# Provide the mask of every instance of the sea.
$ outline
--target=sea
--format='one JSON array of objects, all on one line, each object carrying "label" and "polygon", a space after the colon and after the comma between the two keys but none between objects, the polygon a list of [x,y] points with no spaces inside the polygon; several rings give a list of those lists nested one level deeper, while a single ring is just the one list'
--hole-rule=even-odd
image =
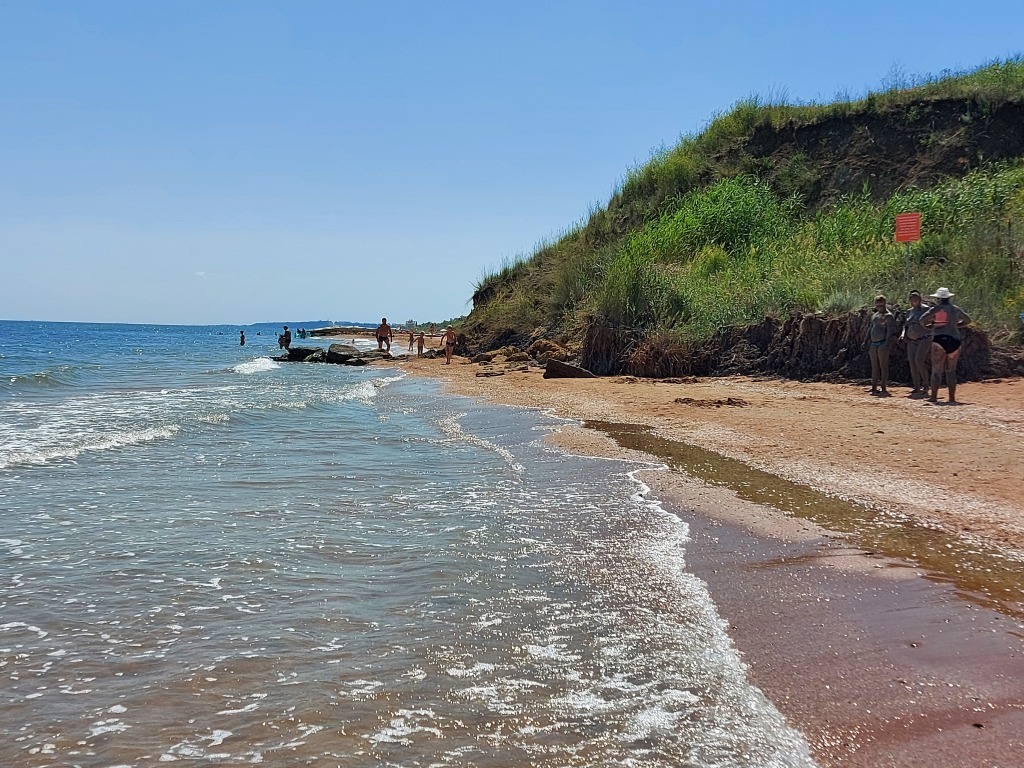
[{"label": "sea", "polygon": [[245,326],[247,345],[238,346],[238,327],[0,321],[0,765],[123,768],[164,764],[299,766],[476,766],[483,768],[594,766],[813,766],[807,741],[753,684],[704,583],[687,570],[688,525],[652,498],[635,463],[566,454],[544,440],[565,422],[539,411],[486,404],[444,393],[438,384],[388,368],[276,363],[278,325]]}]

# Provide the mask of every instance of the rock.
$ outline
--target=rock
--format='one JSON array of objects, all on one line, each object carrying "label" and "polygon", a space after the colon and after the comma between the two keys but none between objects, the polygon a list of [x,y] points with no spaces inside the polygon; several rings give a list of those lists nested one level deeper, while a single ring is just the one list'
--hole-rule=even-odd
[{"label": "rock", "polygon": [[530,357],[526,352],[517,351],[510,354],[506,355],[506,362],[512,363],[519,362],[528,362],[530,359]]},{"label": "rock", "polygon": [[543,376],[545,378],[596,378],[595,374],[583,368],[571,365],[567,363],[549,358]]},{"label": "rock", "polygon": [[538,339],[529,346],[526,351],[528,355],[534,358],[542,364],[546,364],[547,360],[552,359],[563,362],[567,361],[569,356],[568,352],[560,345],[555,342],[548,339]]},{"label": "rock", "polygon": [[322,349],[318,347],[312,347],[291,346],[286,352],[287,360],[293,362],[302,362],[306,361],[306,358],[318,352],[322,352]]},{"label": "rock", "polygon": [[328,363],[343,364],[354,357],[360,354],[359,350],[354,346],[343,344],[331,344],[328,349],[326,355],[326,360]]},{"label": "rock", "polygon": [[471,363],[488,363],[492,362],[497,355],[497,352],[486,352],[475,355],[471,359]]},{"label": "rock", "polygon": [[435,359],[439,356],[437,351],[434,349],[430,349],[423,353],[423,357],[429,359]]},{"label": "rock", "polygon": [[321,349],[317,349],[317,350],[305,357],[302,361],[308,363],[322,363],[326,362],[326,352]]},{"label": "rock", "polygon": [[485,377],[500,376],[505,375],[505,371],[499,370],[485,370],[476,372],[475,377]]},{"label": "rock", "polygon": [[393,359],[394,356],[386,350],[368,350],[366,351],[362,351],[358,353],[357,357],[366,361],[385,360]]}]

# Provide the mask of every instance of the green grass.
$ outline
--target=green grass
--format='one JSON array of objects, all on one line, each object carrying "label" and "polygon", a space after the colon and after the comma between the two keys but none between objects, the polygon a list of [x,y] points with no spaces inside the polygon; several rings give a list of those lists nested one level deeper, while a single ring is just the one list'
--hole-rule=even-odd
[{"label": "green grass", "polygon": [[[988,167],[926,189],[907,189],[880,201],[866,191],[811,210],[799,194],[817,180],[817,169],[799,152],[771,169],[766,160],[740,156],[739,165],[723,165],[758,127],[789,128],[832,117],[903,109],[908,119],[929,100],[964,99],[981,112],[1004,100],[1024,100],[1024,60],[1016,57],[971,71],[910,80],[896,71],[883,91],[827,104],[791,104],[784,95],[746,99],[710,122],[703,131],[655,154],[647,164],[630,171],[606,207],[595,210],[552,242],[541,243],[530,257],[509,260],[477,282],[477,293],[488,301],[469,316],[477,325],[533,331],[538,325],[553,329],[578,327],[580,319],[594,314],[615,325],[699,341],[723,326],[749,323],[795,311],[819,311],[834,316],[869,304],[878,292],[902,303],[909,287],[930,293],[941,284],[950,287],[979,324],[1004,339],[1019,331],[1024,310],[1024,166],[1015,163]],[[893,241],[894,216],[905,211],[922,212],[924,239],[911,247],[910,281],[904,277],[905,249]]]}]

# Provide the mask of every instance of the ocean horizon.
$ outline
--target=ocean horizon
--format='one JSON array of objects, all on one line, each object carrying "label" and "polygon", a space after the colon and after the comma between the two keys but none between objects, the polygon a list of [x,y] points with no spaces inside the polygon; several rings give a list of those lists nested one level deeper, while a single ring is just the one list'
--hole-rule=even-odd
[{"label": "ocean horizon", "polygon": [[0,747],[0,763],[21,766],[140,766],[179,761],[219,764],[375,766],[813,766],[807,742],[750,681],[705,584],[687,570],[688,525],[654,499],[636,473],[651,465],[566,454],[543,439],[564,422],[538,411],[480,403],[386,366],[290,365],[274,361],[278,324],[185,326],[2,321],[0,335],[0,726],[9,736]]}]

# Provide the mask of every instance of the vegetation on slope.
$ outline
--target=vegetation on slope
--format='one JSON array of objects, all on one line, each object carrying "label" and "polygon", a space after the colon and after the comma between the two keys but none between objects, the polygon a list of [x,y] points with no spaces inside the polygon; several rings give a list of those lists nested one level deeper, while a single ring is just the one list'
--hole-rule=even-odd
[{"label": "vegetation on slope", "polygon": [[[700,341],[722,326],[750,323],[796,310],[840,313],[865,305],[879,292],[900,299],[909,287],[932,290],[940,284],[952,287],[981,325],[1005,340],[1020,328],[1024,299],[1024,59],[996,63],[970,73],[894,87],[861,100],[822,105],[765,104],[749,99],[629,175],[607,205],[555,242],[480,279],[474,298],[474,310],[462,327],[486,346],[544,334],[572,336],[587,317],[615,326]],[[910,281],[904,279],[904,247],[893,242],[894,215],[908,210],[923,213],[924,239],[911,248]]]}]

